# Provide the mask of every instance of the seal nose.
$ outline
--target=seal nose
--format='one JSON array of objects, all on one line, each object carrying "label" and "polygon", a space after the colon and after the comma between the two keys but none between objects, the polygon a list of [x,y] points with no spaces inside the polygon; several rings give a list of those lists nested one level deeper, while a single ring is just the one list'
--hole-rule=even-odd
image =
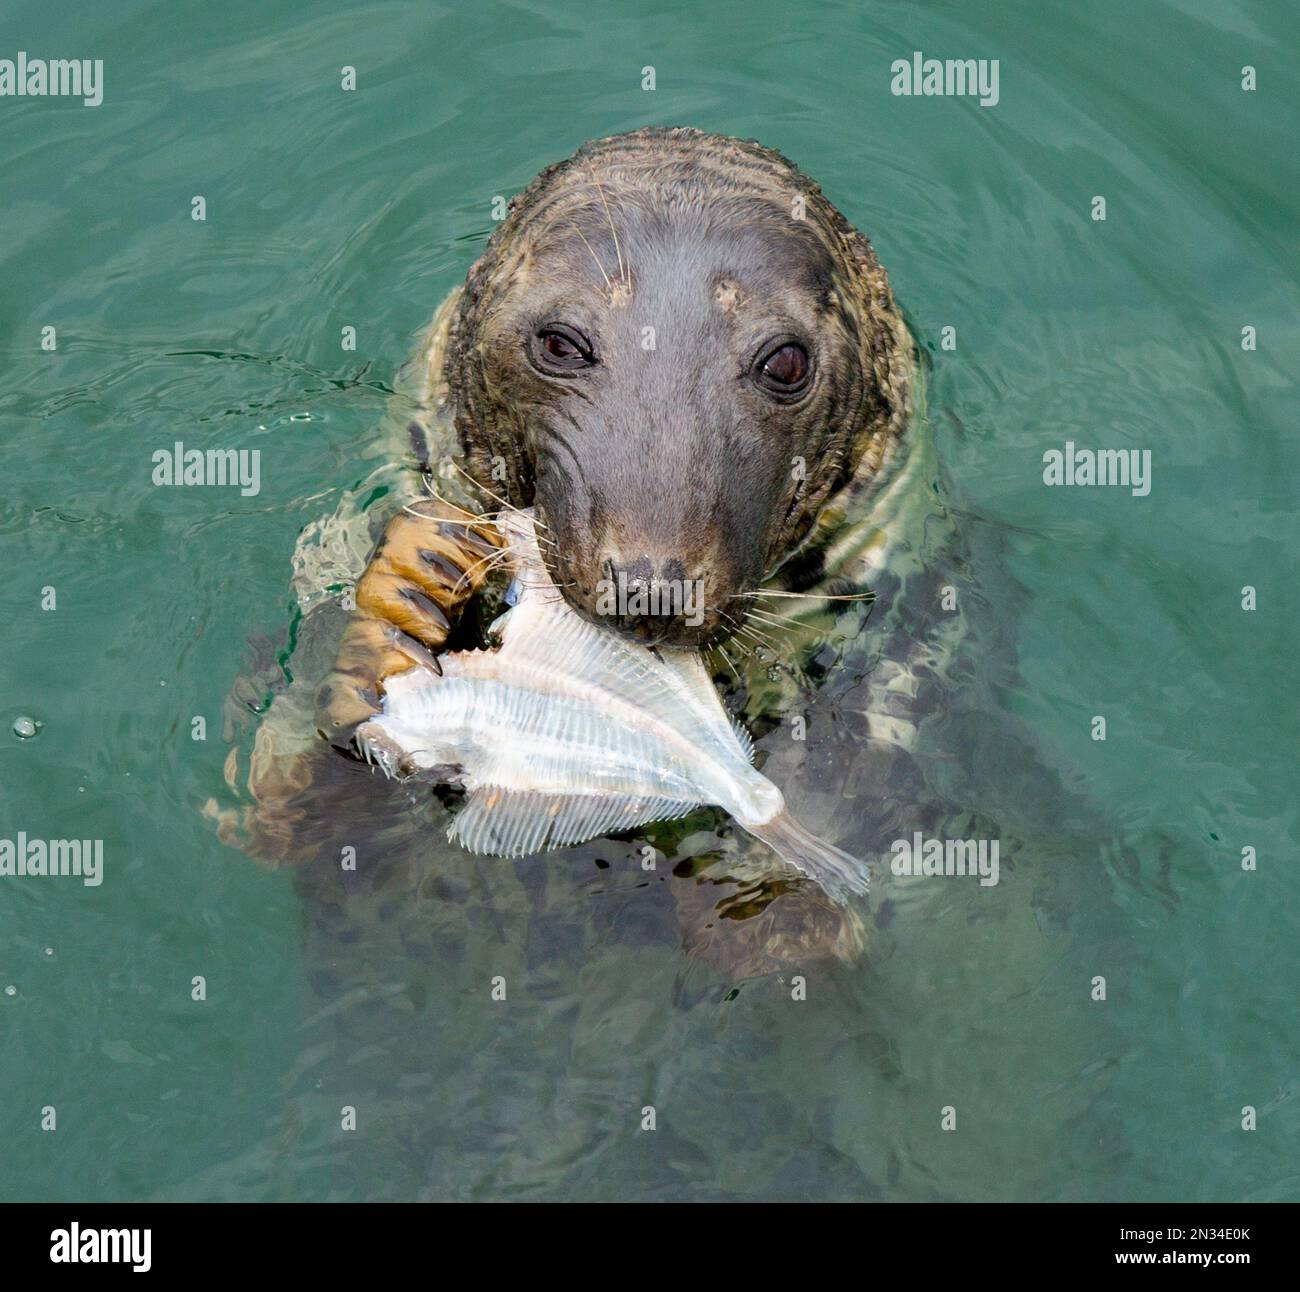
[{"label": "seal nose", "polygon": [[703,580],[688,578],[683,563],[676,559],[656,561],[646,554],[622,564],[615,555],[607,555],[601,562],[602,575],[596,600],[596,614],[614,630],[650,646],[679,634],[686,627],[696,627],[703,621]]}]

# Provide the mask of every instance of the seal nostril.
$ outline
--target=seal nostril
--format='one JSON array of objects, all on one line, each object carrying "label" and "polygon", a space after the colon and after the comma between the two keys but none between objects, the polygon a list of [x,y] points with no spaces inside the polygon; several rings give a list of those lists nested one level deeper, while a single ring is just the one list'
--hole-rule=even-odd
[{"label": "seal nostril", "polygon": [[643,589],[647,589],[653,581],[654,573],[653,565],[649,557],[641,556],[629,564],[625,571],[628,584]]},{"label": "seal nostril", "polygon": [[704,578],[687,578],[688,567],[683,559],[644,555],[626,562],[616,552],[598,561],[602,576],[588,605],[590,611],[613,630],[644,645],[686,640],[700,628],[707,616]]}]

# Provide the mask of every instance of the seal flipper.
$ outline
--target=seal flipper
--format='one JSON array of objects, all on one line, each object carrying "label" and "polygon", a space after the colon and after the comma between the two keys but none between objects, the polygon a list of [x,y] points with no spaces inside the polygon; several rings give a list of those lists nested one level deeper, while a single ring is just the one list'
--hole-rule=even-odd
[{"label": "seal flipper", "polygon": [[522,856],[577,843],[651,822],[679,818],[700,805],[696,802],[602,794],[558,794],[507,789],[489,785],[477,788],[451,823],[447,835],[469,851],[500,856]]},{"label": "seal flipper", "polygon": [[354,740],[358,726],[381,713],[386,680],[417,663],[441,673],[437,655],[445,647],[449,633],[491,570],[491,555],[500,551],[501,538],[486,522],[469,522],[464,510],[435,498],[409,505],[391,518],[355,589],[355,608],[340,642],[335,666],[318,687],[316,724],[319,734],[339,751],[354,757],[364,754]]}]

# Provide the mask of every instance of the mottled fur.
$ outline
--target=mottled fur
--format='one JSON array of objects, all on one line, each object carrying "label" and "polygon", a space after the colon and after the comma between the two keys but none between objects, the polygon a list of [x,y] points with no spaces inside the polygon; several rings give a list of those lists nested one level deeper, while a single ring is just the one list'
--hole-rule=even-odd
[{"label": "mottled fur", "polygon": [[[466,490],[459,466],[439,479],[439,493],[487,512],[505,500],[538,508],[552,575],[578,609],[586,609],[602,550],[654,551],[707,578],[711,616],[701,635],[722,634],[742,623],[755,588],[811,593],[808,600],[754,602],[756,632],[779,637],[786,664],[838,634],[860,634],[859,605],[823,601],[819,594],[875,588],[907,499],[929,497],[925,454],[911,453],[905,472],[883,470],[919,402],[912,341],[873,250],[802,173],[778,154],[753,143],[682,129],[655,129],[590,143],[531,183],[425,336],[408,375],[400,438],[389,439],[382,485],[401,498],[406,451],[426,470],[454,453],[484,490]],[[330,648],[337,607],[318,588],[346,577],[346,562],[324,544],[331,525],[300,545],[298,679],[260,724],[246,780],[253,803],[236,811],[208,805],[224,837],[267,859],[316,859],[302,883],[330,882],[341,840],[384,859],[385,877],[422,871],[437,804],[376,783],[365,768],[331,752],[313,729],[341,746],[381,697],[384,678],[411,658],[392,629],[435,651],[474,591],[423,558],[453,514],[436,501],[412,502],[393,518],[357,585],[357,603],[334,660],[312,673],[312,656]],[[687,948],[738,978],[827,954],[850,960],[864,945],[862,920],[761,858],[731,852],[725,861],[682,862],[672,885]],[[601,380],[583,387],[543,380],[526,359],[525,341],[537,325],[555,317],[580,323],[598,338]],[[785,326],[813,345],[817,384],[797,406],[768,402],[748,382],[751,348]],[[795,668],[777,672],[757,661],[745,638],[737,643],[746,713],[751,720],[806,702]],[[892,714],[902,693],[893,687],[872,692],[870,724],[888,728],[867,759],[854,752],[855,777],[876,794],[889,776],[873,759],[906,742],[910,723]],[[900,676],[917,638],[900,628]],[[773,765],[806,749],[784,740],[772,754]],[[865,791],[842,788],[824,814]],[[656,328],[656,351],[640,348],[645,326]],[[233,749],[227,771],[232,788],[242,779]]]},{"label": "mottled fur", "polygon": [[[688,579],[703,579],[710,614],[698,631],[680,630],[671,641],[688,646],[726,634],[725,609],[807,538],[826,502],[878,468],[912,414],[913,344],[872,248],[790,161],[759,144],[682,129],[647,129],[586,144],[570,159],[545,169],[518,199],[469,274],[449,338],[446,377],[455,424],[471,472],[521,506],[532,505],[558,542],[547,553],[553,576],[575,608],[590,614],[607,553],[673,564]],[[815,380],[806,396],[791,404],[772,400],[747,379],[757,347],[788,331],[813,349]],[[547,377],[528,361],[528,342],[540,325],[557,320],[576,323],[596,342],[600,362],[576,378]],[[646,328],[654,328],[655,348],[645,349]]]}]

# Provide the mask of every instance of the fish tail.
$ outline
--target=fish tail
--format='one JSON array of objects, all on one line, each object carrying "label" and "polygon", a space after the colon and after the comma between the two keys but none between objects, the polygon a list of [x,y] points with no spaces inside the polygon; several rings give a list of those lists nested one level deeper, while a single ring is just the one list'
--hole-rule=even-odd
[{"label": "fish tail", "polygon": [[767,822],[754,825],[746,824],[745,828],[773,849],[786,862],[802,871],[819,884],[829,896],[838,902],[845,903],[851,894],[864,894],[868,891],[869,873],[864,863],[809,831],[783,808]]}]

